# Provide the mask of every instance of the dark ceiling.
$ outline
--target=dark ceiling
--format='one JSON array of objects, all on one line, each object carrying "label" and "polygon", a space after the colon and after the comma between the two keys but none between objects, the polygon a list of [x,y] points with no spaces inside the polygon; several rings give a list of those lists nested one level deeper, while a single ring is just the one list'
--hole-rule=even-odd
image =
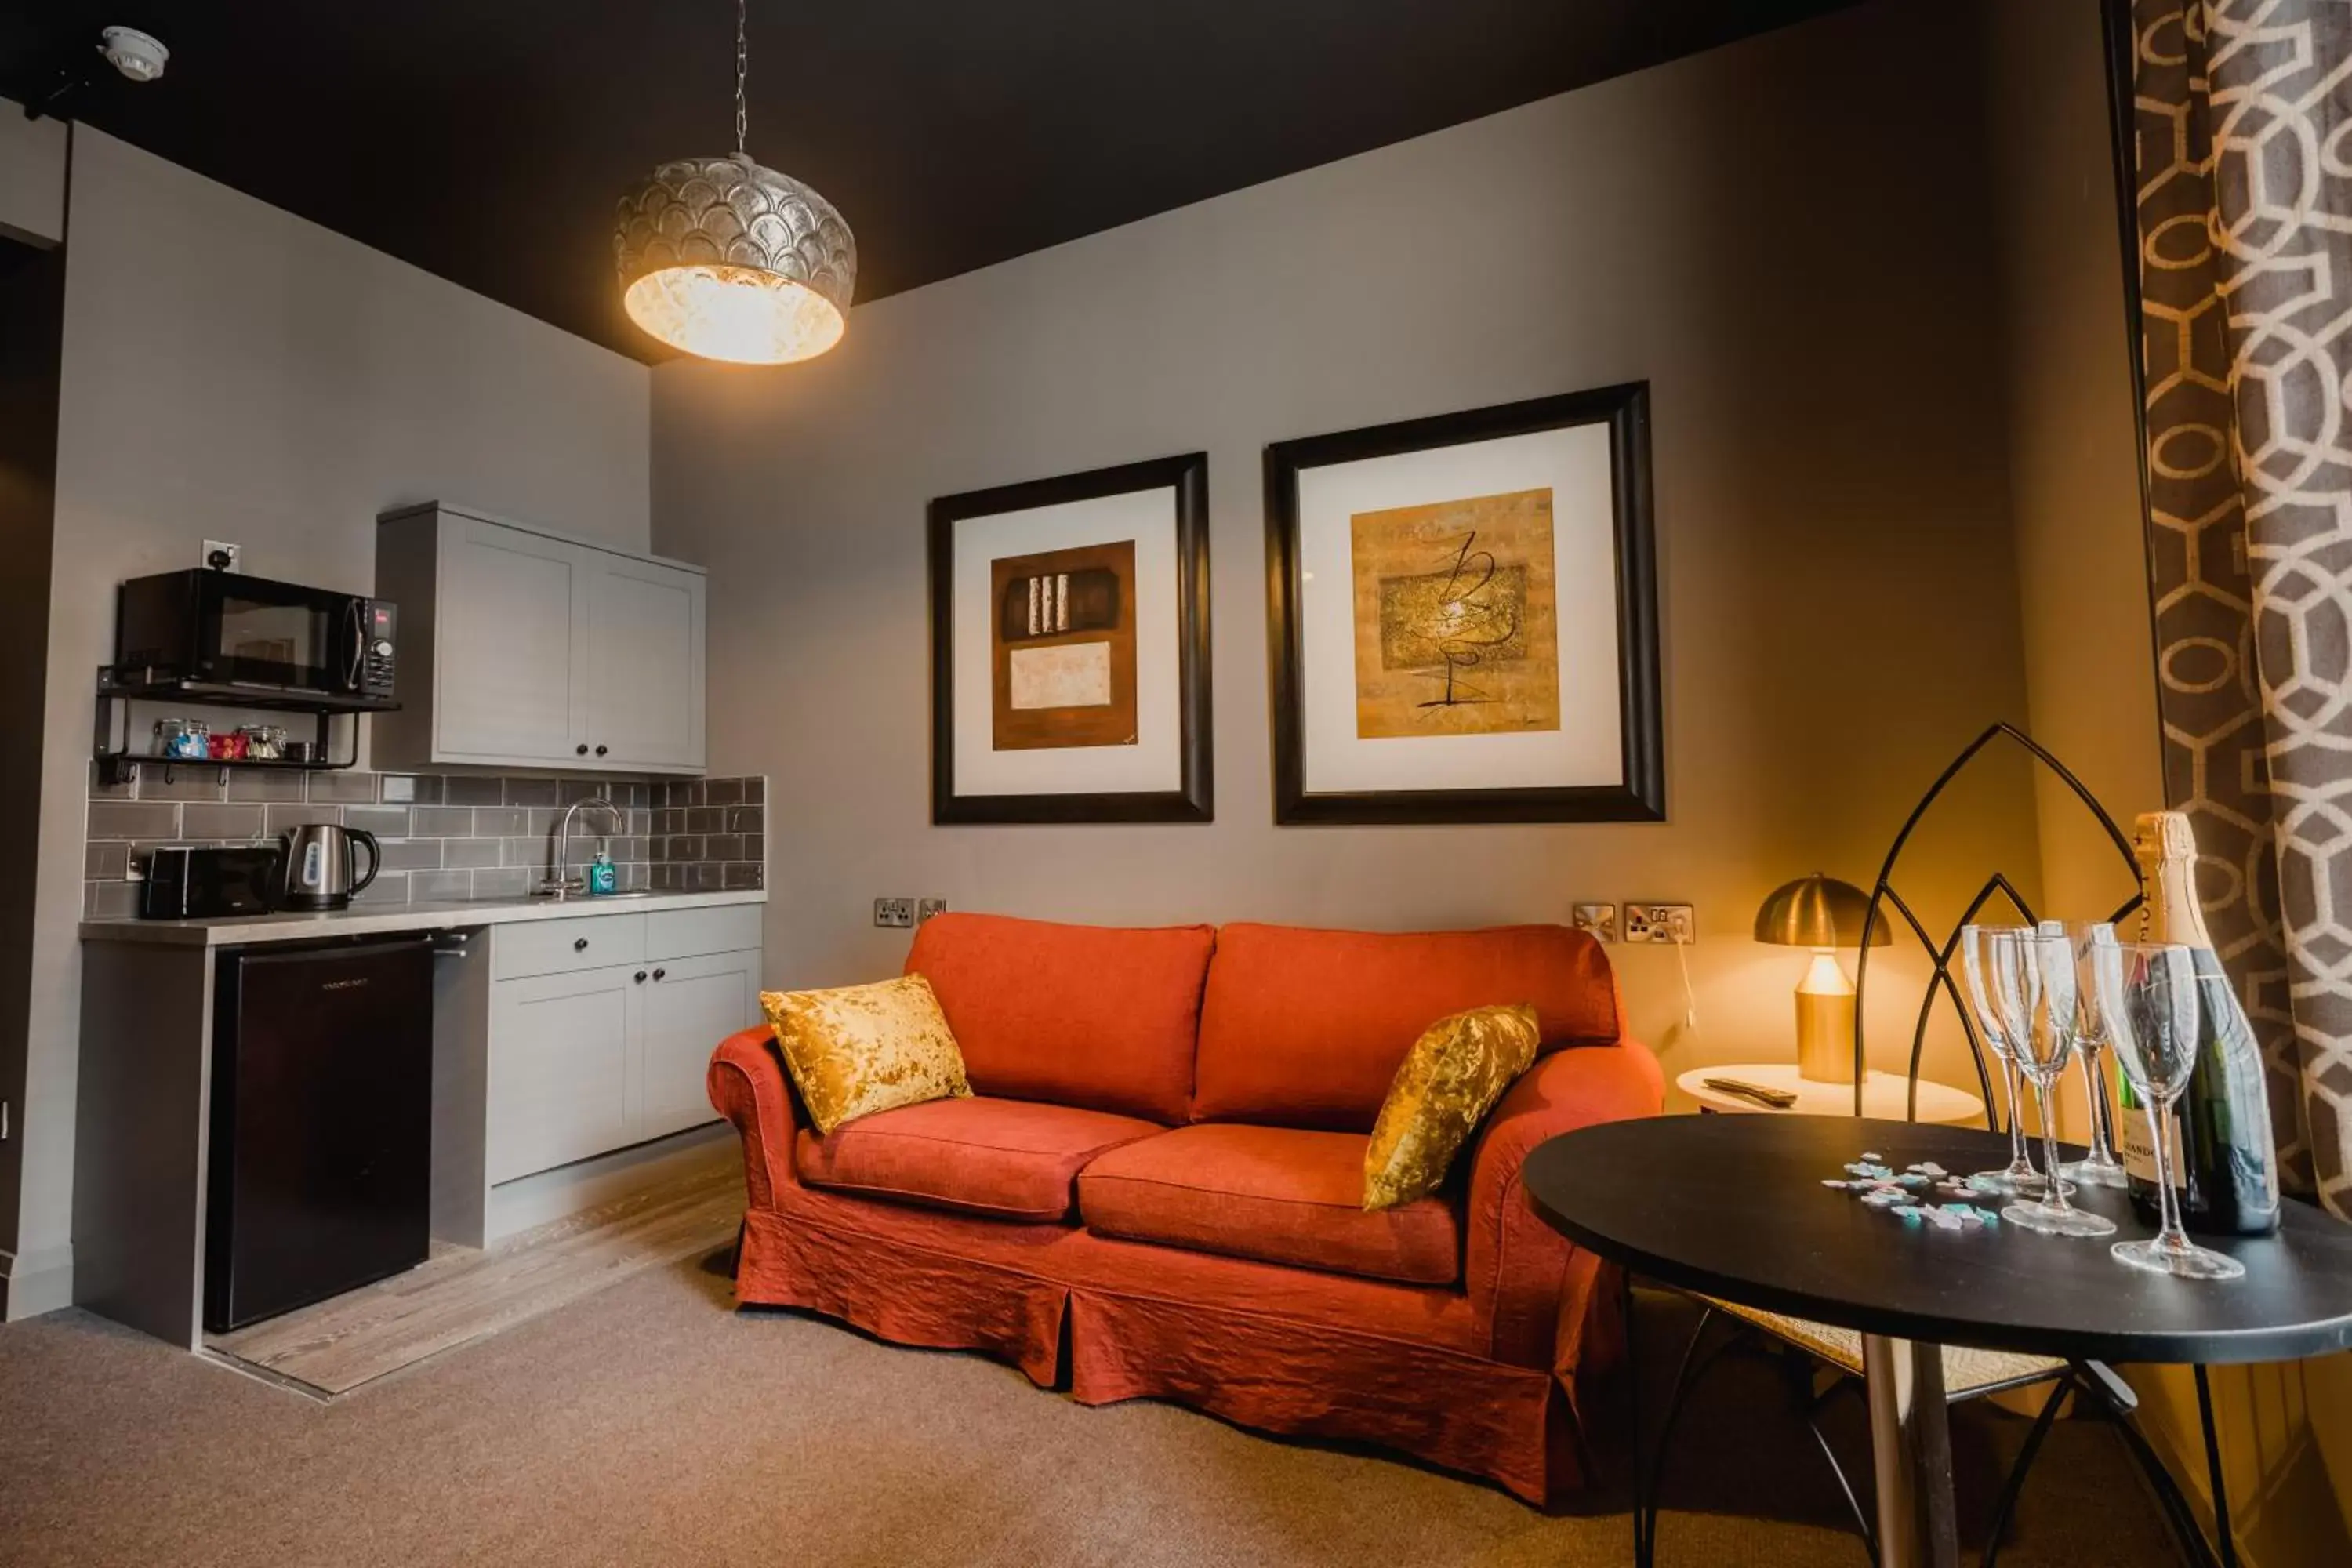
[{"label": "dark ceiling", "polygon": [[[1851,0],[844,0],[824,5],[751,0],[750,151],[826,195],[857,235],[859,300],[867,300],[1843,6]],[[102,66],[64,110],[145,149],[581,335],[647,361],[664,356],[622,316],[611,271],[610,217],[620,191],[662,159],[730,151],[734,7],[725,0],[411,0],[390,5],[248,0],[173,4],[0,4],[0,92],[23,100],[45,95],[65,62],[80,72],[102,23],[143,26],[173,51],[163,79],[135,87]]]}]

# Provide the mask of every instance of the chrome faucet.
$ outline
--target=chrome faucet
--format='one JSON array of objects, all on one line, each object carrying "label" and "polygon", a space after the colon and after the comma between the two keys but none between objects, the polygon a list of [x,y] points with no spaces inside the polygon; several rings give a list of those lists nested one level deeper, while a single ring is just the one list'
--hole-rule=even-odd
[{"label": "chrome faucet", "polygon": [[[573,879],[568,871],[568,844],[572,820],[584,807],[601,807],[607,815],[615,832],[626,834],[626,820],[610,800],[603,797],[587,797],[573,803],[567,808],[559,822],[554,834],[555,856],[551,877],[541,885],[537,892],[561,901],[573,893],[585,891],[585,879]],[[611,834],[601,836],[608,840]]]}]

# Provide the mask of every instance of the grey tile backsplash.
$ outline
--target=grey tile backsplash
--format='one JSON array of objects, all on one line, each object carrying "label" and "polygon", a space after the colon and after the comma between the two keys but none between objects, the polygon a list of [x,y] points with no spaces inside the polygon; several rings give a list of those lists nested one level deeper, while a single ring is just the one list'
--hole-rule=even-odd
[{"label": "grey tile backsplash", "polygon": [[[383,850],[383,870],[356,901],[363,905],[521,897],[549,875],[555,826],[566,805],[583,798],[608,797],[622,812],[625,832],[608,840],[623,888],[698,891],[764,886],[764,780],[758,777],[685,780],[228,770],[194,765],[166,770],[150,763],[133,784],[102,788],[92,783],[86,836],[85,911],[92,919],[134,915],[145,856],[163,843],[232,844],[277,834],[299,823],[331,821],[375,834]],[[573,865],[595,852],[594,823],[574,822]]]},{"label": "grey tile backsplash", "polygon": [[652,886],[660,890],[701,891],[763,887],[765,791],[763,776],[657,781],[652,787],[656,796],[651,829]]}]

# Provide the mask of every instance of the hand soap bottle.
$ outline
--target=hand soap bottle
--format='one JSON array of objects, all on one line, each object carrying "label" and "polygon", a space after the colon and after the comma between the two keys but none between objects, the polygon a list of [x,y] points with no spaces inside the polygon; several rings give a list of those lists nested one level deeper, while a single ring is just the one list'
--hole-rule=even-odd
[{"label": "hand soap bottle", "polygon": [[607,848],[600,848],[593,861],[587,868],[588,892],[593,896],[610,895],[617,891],[617,873]]}]

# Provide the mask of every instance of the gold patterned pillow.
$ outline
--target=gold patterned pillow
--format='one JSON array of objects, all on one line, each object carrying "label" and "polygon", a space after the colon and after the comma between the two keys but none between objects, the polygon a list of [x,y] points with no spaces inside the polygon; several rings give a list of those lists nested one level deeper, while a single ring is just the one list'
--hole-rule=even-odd
[{"label": "gold patterned pillow", "polygon": [[1526,1004],[1480,1007],[1441,1019],[1423,1031],[1401,1065],[1378,1115],[1366,1154],[1363,1209],[1375,1212],[1413,1201],[1437,1189],[1462,1146],[1517,1076],[1533,1062],[1540,1037],[1535,1007]]},{"label": "gold patterned pillow", "polygon": [[775,1033],[786,1067],[820,1136],[859,1116],[938,1099],[971,1096],[961,1051],[928,981],[918,973],[886,982],[829,990],[761,993],[761,1005]]}]

